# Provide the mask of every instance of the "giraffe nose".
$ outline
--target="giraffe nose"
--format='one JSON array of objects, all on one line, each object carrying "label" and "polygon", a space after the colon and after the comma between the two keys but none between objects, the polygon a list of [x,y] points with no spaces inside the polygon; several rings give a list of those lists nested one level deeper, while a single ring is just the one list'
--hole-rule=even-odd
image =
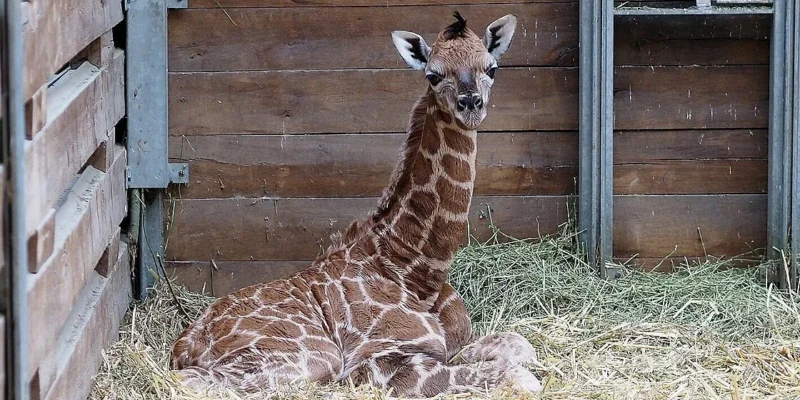
[{"label": "giraffe nose", "polygon": [[479,110],[483,108],[483,101],[480,95],[475,93],[464,95],[459,95],[457,101],[458,111],[464,111],[464,109],[473,110],[477,109]]}]

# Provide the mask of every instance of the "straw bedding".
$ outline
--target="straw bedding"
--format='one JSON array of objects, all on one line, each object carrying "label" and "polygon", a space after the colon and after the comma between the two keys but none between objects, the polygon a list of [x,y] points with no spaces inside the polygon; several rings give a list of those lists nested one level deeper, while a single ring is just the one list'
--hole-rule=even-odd
[{"label": "straw bedding", "polygon": [[[531,366],[546,388],[536,399],[800,399],[800,301],[797,296],[765,285],[762,268],[726,268],[726,263],[713,260],[669,274],[647,274],[630,271],[617,281],[602,281],[575,253],[573,237],[566,228],[562,234],[534,242],[517,240],[474,243],[459,252],[449,280],[465,299],[478,332],[515,330],[528,338],[538,351],[538,362]],[[133,304],[122,327],[121,338],[104,356],[105,362],[97,376],[91,399],[265,399],[265,394],[218,393],[206,398],[187,391],[177,384],[168,369],[169,347],[187,322],[180,313],[165,283],[160,282],[147,302]],[[322,386],[284,387],[270,398],[287,399],[382,399],[390,397],[374,388],[332,385]],[[175,287],[175,294],[191,317],[198,315],[213,299]],[[477,398],[519,398],[518,394],[506,390],[472,395]]]}]

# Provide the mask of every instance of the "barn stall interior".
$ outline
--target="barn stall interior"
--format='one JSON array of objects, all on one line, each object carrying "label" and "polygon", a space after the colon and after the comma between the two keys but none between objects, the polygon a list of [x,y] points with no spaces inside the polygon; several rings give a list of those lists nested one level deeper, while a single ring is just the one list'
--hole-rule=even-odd
[{"label": "barn stall interior", "polygon": [[[798,5],[791,1],[637,2],[583,1],[339,1],[227,0],[37,1],[5,3],[3,46],[3,140],[4,268],[5,385],[7,398],[81,399],[193,398],[170,375],[167,351],[177,335],[213,298],[250,284],[286,277],[308,265],[327,245],[325,239],[374,207],[396,161],[412,104],[426,89],[421,73],[408,70],[391,44],[390,31],[409,28],[432,40],[458,9],[476,30],[504,14],[516,14],[520,24],[511,49],[502,60],[488,115],[479,132],[476,186],[468,232],[449,279],[465,300],[478,330],[514,329],[527,337],[540,354],[532,369],[545,382],[544,398],[609,396],[783,398],[800,396],[800,304],[786,289],[797,284],[797,263],[790,250],[800,248],[798,103]],[[314,386],[283,392],[287,397],[313,398],[332,391],[351,398],[381,398],[367,388]]]}]

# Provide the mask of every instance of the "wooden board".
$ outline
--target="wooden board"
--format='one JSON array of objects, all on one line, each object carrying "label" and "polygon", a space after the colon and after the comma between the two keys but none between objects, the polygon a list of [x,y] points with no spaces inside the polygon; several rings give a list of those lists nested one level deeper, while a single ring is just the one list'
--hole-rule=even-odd
[{"label": "wooden board", "polygon": [[173,261],[166,263],[168,277],[175,278],[176,282],[195,292],[221,297],[235,290],[252,284],[286,278],[310,265],[312,261],[213,261],[200,261],[178,262]]},{"label": "wooden board", "polygon": [[90,166],[83,172],[56,213],[55,250],[51,257],[37,274],[30,276],[28,289],[30,317],[30,367],[32,374],[44,358],[53,351],[59,331],[68,317],[79,295],[95,272],[95,267],[112,239],[118,235],[119,226],[127,211],[127,196],[125,188],[125,168],[127,163],[125,150],[120,146],[116,150],[117,157],[109,173],[103,173]]},{"label": "wooden board", "polygon": [[[304,135],[282,136],[247,135],[184,137],[170,137],[170,157],[176,161],[190,161],[190,185],[175,188],[182,198],[259,197],[352,197],[379,196],[384,188],[395,165],[405,134],[347,134],[343,135]],[[561,195],[574,193],[577,170],[577,132],[522,132],[518,133],[479,133],[478,148],[476,193],[499,195]]]},{"label": "wooden board", "polygon": [[[420,34],[432,44],[440,30],[450,23],[453,10],[457,9],[469,20],[468,25],[481,36],[487,24],[506,13],[518,15],[518,26],[513,45],[502,61],[502,66],[578,66],[578,3],[529,3],[491,5],[439,5],[392,7],[381,4],[374,7],[332,7],[324,10],[325,24],[318,23],[320,12],[319,8],[303,7],[277,8],[265,3],[270,8],[238,8],[226,13],[216,7],[169,13],[169,67],[171,71],[214,71],[376,68],[406,68],[391,42],[389,33],[394,30],[410,30]],[[754,20],[728,17],[675,19],[619,18],[615,28],[615,61],[617,65],[736,65],[769,63],[769,19],[765,16]]]},{"label": "wooden board", "polygon": [[407,68],[392,43],[390,32],[394,30],[410,30],[422,35],[431,45],[441,30],[452,22],[452,12],[457,9],[465,16],[471,29],[481,36],[489,23],[506,14],[518,15],[518,26],[513,45],[502,59],[502,66],[555,65],[576,65],[578,4],[500,4],[490,7],[483,5],[392,7],[327,8],[324,12],[325,23],[319,23],[320,10],[315,8],[253,8],[239,9],[229,14],[235,25],[218,9],[192,10],[169,13],[169,66],[171,71],[216,71],[369,68]]},{"label": "wooden board", "polygon": [[693,160],[691,161],[661,161],[642,164],[623,164],[614,166],[614,194],[713,194],[736,193],[767,193],[767,160]]},{"label": "wooden board", "polygon": [[624,67],[616,69],[614,79],[615,129],[622,130],[655,129],[705,129],[766,128],[769,111],[769,68],[764,66],[718,67]]},{"label": "wooden board", "polygon": [[124,52],[117,50],[111,63],[103,69],[98,69],[89,63],[84,63],[77,69],[68,73],[48,90],[48,122],[34,140],[27,142],[25,147],[26,153],[26,225],[30,235],[53,205],[102,142],[115,139],[108,135],[125,113],[124,82]]},{"label": "wooden board", "polygon": [[614,164],[635,163],[644,163],[654,161],[692,160],[699,159],[767,159],[768,137],[766,129],[754,129],[750,130],[694,130],[672,131],[617,131],[614,135]]},{"label": "wooden board", "polygon": [[[168,260],[302,260],[316,257],[322,247],[327,245],[330,233],[346,228],[353,219],[360,218],[376,207],[377,198],[301,198],[297,199],[225,199],[177,200],[174,210],[174,224],[169,236]],[[497,196],[475,196],[470,213],[471,234],[484,239],[490,236],[489,218],[507,234],[518,237],[537,237],[541,234],[553,233],[567,219],[566,196],[513,197]],[[494,211],[489,216],[486,204]]]},{"label": "wooden board", "polygon": [[108,278],[104,278],[96,274],[92,276],[58,338],[57,351],[51,354],[51,359],[47,362],[53,367],[47,368],[50,373],[47,377],[40,375],[43,390],[48,390],[45,399],[86,399],[90,393],[95,375],[103,362],[102,352],[118,339],[120,325],[131,299],[131,285],[129,259],[126,245],[122,242],[116,261],[116,265]]},{"label": "wooden board", "polygon": [[741,195],[697,195],[675,196],[614,196],[614,257],[627,258],[635,255],[646,258],[681,257],[701,257],[707,254],[719,257],[734,257],[764,247],[766,243],[766,214],[767,206],[766,195],[760,194]]},{"label": "wooden board", "polygon": [[397,0],[389,2],[385,0],[216,0],[196,0],[189,3],[190,8],[224,8],[279,7],[336,7],[345,6],[352,7],[373,6],[391,7],[405,5],[430,5],[453,4],[462,5],[485,4],[520,3],[543,2],[568,3],[574,2],[570,0],[490,0],[483,1],[481,0]]},{"label": "wooden board", "polygon": [[[170,73],[170,135],[332,133],[367,132],[403,132],[408,122],[408,114],[412,104],[426,89],[420,71],[390,70],[344,70],[340,71],[291,71],[215,73]],[[618,68],[615,79],[616,128],[622,130],[649,129],[699,129],[766,128],[768,112],[768,68],[764,66],[734,67],[640,67]],[[494,88],[488,116],[481,131],[532,131],[577,130],[578,92],[577,70],[573,68],[508,68],[500,71]]]},{"label": "wooden board", "polygon": [[44,85],[50,77],[93,41],[123,20],[122,1],[70,0],[37,0],[29,3],[27,21],[23,26],[23,37],[25,60],[25,80],[24,93],[27,100],[34,92]]}]

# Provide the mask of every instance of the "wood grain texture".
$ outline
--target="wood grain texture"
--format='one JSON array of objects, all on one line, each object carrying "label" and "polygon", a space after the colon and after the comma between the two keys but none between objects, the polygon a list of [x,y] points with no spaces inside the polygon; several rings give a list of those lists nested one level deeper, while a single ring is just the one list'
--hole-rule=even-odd
[{"label": "wood grain texture", "polygon": [[68,73],[48,90],[48,122],[39,134],[25,146],[26,156],[26,225],[30,236],[39,224],[41,219],[63,193],[78,172],[86,163],[101,143],[114,140],[110,133],[125,113],[124,70],[124,52],[117,50],[111,63],[100,70],[88,63],[83,63],[79,68]]},{"label": "wood grain texture", "polygon": [[767,159],[768,137],[766,129],[739,130],[699,130],[649,131],[615,131],[614,136],[614,164],[635,163],[644,163],[654,161],[694,160],[703,159]]},{"label": "wood grain texture", "polygon": [[[392,70],[345,70],[341,71],[287,71],[219,73],[170,73],[170,135],[336,133],[365,132],[403,132],[408,122],[408,108],[426,90],[422,75],[416,71]],[[701,129],[766,128],[768,105],[768,68],[763,66],[722,67],[634,67],[618,68],[615,75],[616,130],[659,129]],[[573,68],[510,68],[500,71],[493,91],[489,115],[481,127],[481,131],[532,131],[577,130],[577,70]]]},{"label": "wood grain texture", "polygon": [[209,261],[167,262],[166,266],[168,277],[175,278],[176,282],[195,292],[221,297],[233,291],[249,285],[286,278],[310,265],[312,261]]},{"label": "wood grain texture", "polygon": [[764,66],[720,67],[622,67],[616,69],[614,79],[615,130],[662,129],[705,129],[766,128],[769,111],[769,68]]},{"label": "wood grain texture", "polygon": [[466,5],[484,4],[527,3],[543,2],[564,3],[573,3],[573,0],[455,0],[395,0],[388,2],[385,0],[196,0],[189,3],[189,8],[250,8],[273,7],[279,8],[284,7],[383,7],[389,8],[398,6],[417,5],[427,5],[432,6],[445,4]]},{"label": "wood grain texture", "polygon": [[50,209],[32,235],[28,239],[27,245],[28,255],[28,271],[32,273],[37,273],[44,263],[52,254],[54,250],[55,226],[55,209]]},{"label": "wood grain texture", "polygon": [[28,7],[28,21],[23,26],[23,37],[25,60],[24,94],[26,99],[30,98],[36,90],[43,86],[53,74],[96,39],[123,20],[122,1],[70,0],[33,0]]},{"label": "wood grain texture", "polygon": [[[377,198],[299,198],[295,199],[225,199],[177,200],[167,253],[168,260],[216,260],[220,261],[279,260],[303,260],[316,257],[323,247],[327,247],[329,234],[347,227],[352,220],[363,217],[376,206]],[[566,196],[543,196],[539,197],[517,196],[476,196],[470,211],[470,233],[479,238],[487,238],[491,233],[489,219],[506,234],[521,238],[538,237],[540,233],[553,233],[567,218]],[[493,212],[488,212],[487,203]]]},{"label": "wood grain texture", "polygon": [[[185,198],[259,197],[351,197],[380,196],[397,161],[398,152],[405,139],[406,134],[345,134],[341,135],[304,135],[280,136],[248,135],[181,137],[170,137],[170,157],[176,161],[189,162],[191,181],[189,185],[174,188],[175,195]],[[562,195],[574,193],[577,170],[577,132],[521,132],[517,133],[478,133],[478,145],[476,194],[499,195]]]},{"label": "wood grain texture", "polygon": [[740,195],[696,195],[674,196],[614,196],[614,257],[627,258],[634,256],[649,258],[680,257],[699,257],[707,255],[719,257],[734,257],[764,247],[766,243],[766,214],[767,206],[766,195],[760,194]]},{"label": "wood grain texture", "polygon": [[518,15],[517,33],[512,46],[501,62],[502,66],[559,65],[577,65],[578,4],[530,3],[518,4],[439,6],[389,7],[332,7],[324,10],[325,23],[318,22],[321,17],[319,8],[255,8],[239,9],[228,13],[236,25],[220,9],[188,10],[169,14],[169,66],[171,71],[293,70],[363,68],[407,68],[392,43],[390,32],[396,30],[410,30],[422,35],[431,45],[441,30],[452,22],[452,14],[457,8],[468,20],[468,26],[481,37],[488,24],[506,14]]},{"label": "wood grain texture", "polygon": [[[514,4],[483,5],[440,5],[388,7],[384,3],[373,7],[331,7],[324,10],[325,23],[319,25],[320,9],[308,7],[239,8],[225,14],[217,7],[169,13],[169,63],[171,71],[218,71],[371,68],[406,68],[390,40],[389,33],[394,30],[410,30],[420,34],[432,43],[441,29],[450,23],[450,16],[456,8],[468,19],[470,28],[481,35],[487,24],[500,16],[510,13],[518,15],[518,26],[513,45],[502,61],[503,66],[578,66],[578,3],[519,2]],[[751,19],[732,17],[691,17],[675,19],[639,18],[618,19],[615,28],[615,64],[620,65],[740,65],[769,63],[770,20],[767,15]]]},{"label": "wood grain texture", "polygon": [[[116,151],[117,157],[109,172],[102,173],[89,165],[67,195],[65,200],[56,213],[55,248],[54,253],[37,274],[30,276],[28,294],[29,299],[30,359],[30,372],[34,373],[44,359],[53,352],[58,334],[68,317],[79,295],[95,272],[95,267],[112,239],[118,236],[119,226],[127,211],[127,194],[125,188],[125,169],[127,162],[125,150],[120,145]],[[47,389],[41,387],[43,394]]]},{"label": "wood grain texture", "polygon": [[40,379],[47,391],[46,399],[50,400],[67,399],[83,399],[88,397],[94,382],[93,378],[103,362],[103,351],[118,339],[120,325],[131,299],[131,285],[129,259],[126,245],[122,242],[115,265],[107,279],[96,274],[91,278],[58,338],[58,351],[51,355],[52,368],[46,368],[50,373],[47,378],[40,374]]},{"label": "wood grain texture", "polygon": [[614,166],[614,194],[714,194],[737,193],[767,193],[767,160],[694,160],[692,161],[661,161],[642,164],[623,164]]}]

